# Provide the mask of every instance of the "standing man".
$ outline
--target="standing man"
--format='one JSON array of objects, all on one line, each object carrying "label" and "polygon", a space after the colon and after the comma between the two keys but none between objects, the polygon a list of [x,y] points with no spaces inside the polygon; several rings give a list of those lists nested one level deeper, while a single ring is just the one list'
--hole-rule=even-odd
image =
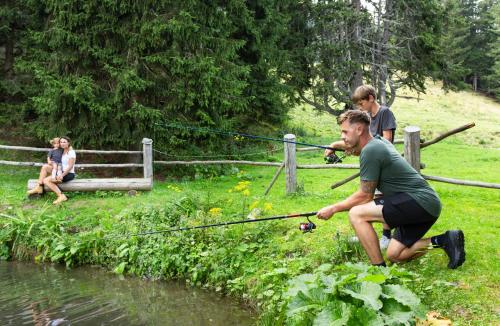
[{"label": "standing man", "polygon": [[[352,101],[359,109],[368,113],[371,117],[370,128],[370,132],[373,136],[378,135],[393,143],[396,127],[396,122],[393,112],[386,106],[382,106],[377,102],[377,98],[375,88],[370,85],[360,85],[354,92],[352,96]],[[391,230],[387,224],[383,224],[383,231],[379,243],[381,249],[387,249],[391,237]],[[336,149],[346,150],[345,144],[342,140],[332,143],[329,147]],[[327,149],[324,154],[326,157],[334,151]],[[379,197],[383,194],[379,191],[375,191],[375,196]]]},{"label": "standing man", "polygon": [[[369,131],[370,121],[369,115],[365,112],[354,110],[343,113],[337,121],[341,128],[341,137],[347,150],[360,157],[360,189],[344,200],[321,209],[317,214],[318,218],[327,220],[337,212],[349,211],[349,220],[373,265],[386,266],[382,255],[376,233],[371,223],[385,223],[396,230],[387,250],[387,258],[393,262],[404,262],[423,255],[430,246],[444,249],[449,258],[448,268],[455,269],[465,262],[464,235],[461,230],[451,230],[439,235],[423,239],[422,238],[435,222],[441,211],[441,205],[439,197],[419,173],[406,162],[390,142],[378,135],[372,136]],[[373,200],[375,188],[382,190],[383,197]]]}]

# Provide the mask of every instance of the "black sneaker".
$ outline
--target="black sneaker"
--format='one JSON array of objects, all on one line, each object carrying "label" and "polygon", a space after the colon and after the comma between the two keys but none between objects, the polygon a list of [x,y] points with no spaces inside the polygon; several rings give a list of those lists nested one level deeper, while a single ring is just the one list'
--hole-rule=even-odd
[{"label": "black sneaker", "polygon": [[448,256],[449,258],[448,268],[455,269],[463,264],[465,260],[464,239],[464,233],[460,230],[450,230],[445,232],[446,239],[443,248]]}]

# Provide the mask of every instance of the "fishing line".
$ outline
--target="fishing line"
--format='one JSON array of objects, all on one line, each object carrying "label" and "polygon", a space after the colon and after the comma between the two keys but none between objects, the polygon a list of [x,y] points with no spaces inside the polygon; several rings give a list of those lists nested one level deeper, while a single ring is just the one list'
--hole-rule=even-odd
[{"label": "fishing line", "polygon": [[[250,223],[266,221],[284,219],[299,217],[306,217],[313,216],[317,214],[317,212],[308,212],[306,213],[302,213],[292,214],[256,219],[233,221],[223,222],[219,223],[188,227],[172,228],[160,230],[155,230],[142,232],[138,233],[119,235],[107,237],[105,235],[104,239],[122,238],[124,237],[141,236],[157,234],[191,230],[198,229],[204,229],[214,227],[220,227],[238,224]],[[316,228],[315,224],[308,219],[308,223],[300,223],[299,229],[305,232],[312,232],[312,230]]]},{"label": "fishing line", "polygon": [[231,136],[239,136],[248,138],[253,139],[257,139],[271,141],[281,142],[307,146],[314,147],[336,151],[344,151],[342,150],[336,149],[326,146],[312,144],[301,142],[287,140],[281,139],[262,136],[253,135],[244,133],[228,131],[218,130],[219,129],[202,128],[196,127],[177,124],[166,124],[156,123],[156,125],[172,128],[183,129],[195,131],[212,133]]}]

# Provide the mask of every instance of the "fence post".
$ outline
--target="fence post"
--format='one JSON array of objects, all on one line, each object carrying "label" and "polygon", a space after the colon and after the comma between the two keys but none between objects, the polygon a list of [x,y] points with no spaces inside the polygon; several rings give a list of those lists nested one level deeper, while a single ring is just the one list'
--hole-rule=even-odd
[{"label": "fence post", "polygon": [[143,146],[143,162],[144,178],[153,178],[153,153],[152,148],[153,140],[148,138],[143,138],[142,142]]},{"label": "fence post", "polygon": [[404,157],[407,161],[416,171],[420,173],[420,128],[416,126],[408,126],[404,128]]},{"label": "fence post", "polygon": [[286,194],[296,193],[297,188],[297,178],[296,173],[297,169],[296,156],[296,146],[295,142],[296,138],[294,134],[288,134],[284,136],[285,143],[284,150],[284,156],[286,179]]}]

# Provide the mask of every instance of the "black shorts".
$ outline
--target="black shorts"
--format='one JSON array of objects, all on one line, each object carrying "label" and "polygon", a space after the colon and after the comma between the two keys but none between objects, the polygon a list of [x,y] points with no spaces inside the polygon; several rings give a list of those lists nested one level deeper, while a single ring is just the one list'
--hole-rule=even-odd
[{"label": "black shorts", "polygon": [[64,176],[63,177],[62,181],[63,183],[69,181],[73,180],[75,177],[75,173],[69,173]]},{"label": "black shorts", "polygon": [[392,196],[383,197],[374,199],[375,205],[383,205],[382,212],[385,222],[389,225],[391,229],[396,229],[393,237],[407,247],[411,247],[416,242],[422,238],[435,222],[438,219],[430,214],[416,202],[416,200],[406,193],[399,193]]}]

